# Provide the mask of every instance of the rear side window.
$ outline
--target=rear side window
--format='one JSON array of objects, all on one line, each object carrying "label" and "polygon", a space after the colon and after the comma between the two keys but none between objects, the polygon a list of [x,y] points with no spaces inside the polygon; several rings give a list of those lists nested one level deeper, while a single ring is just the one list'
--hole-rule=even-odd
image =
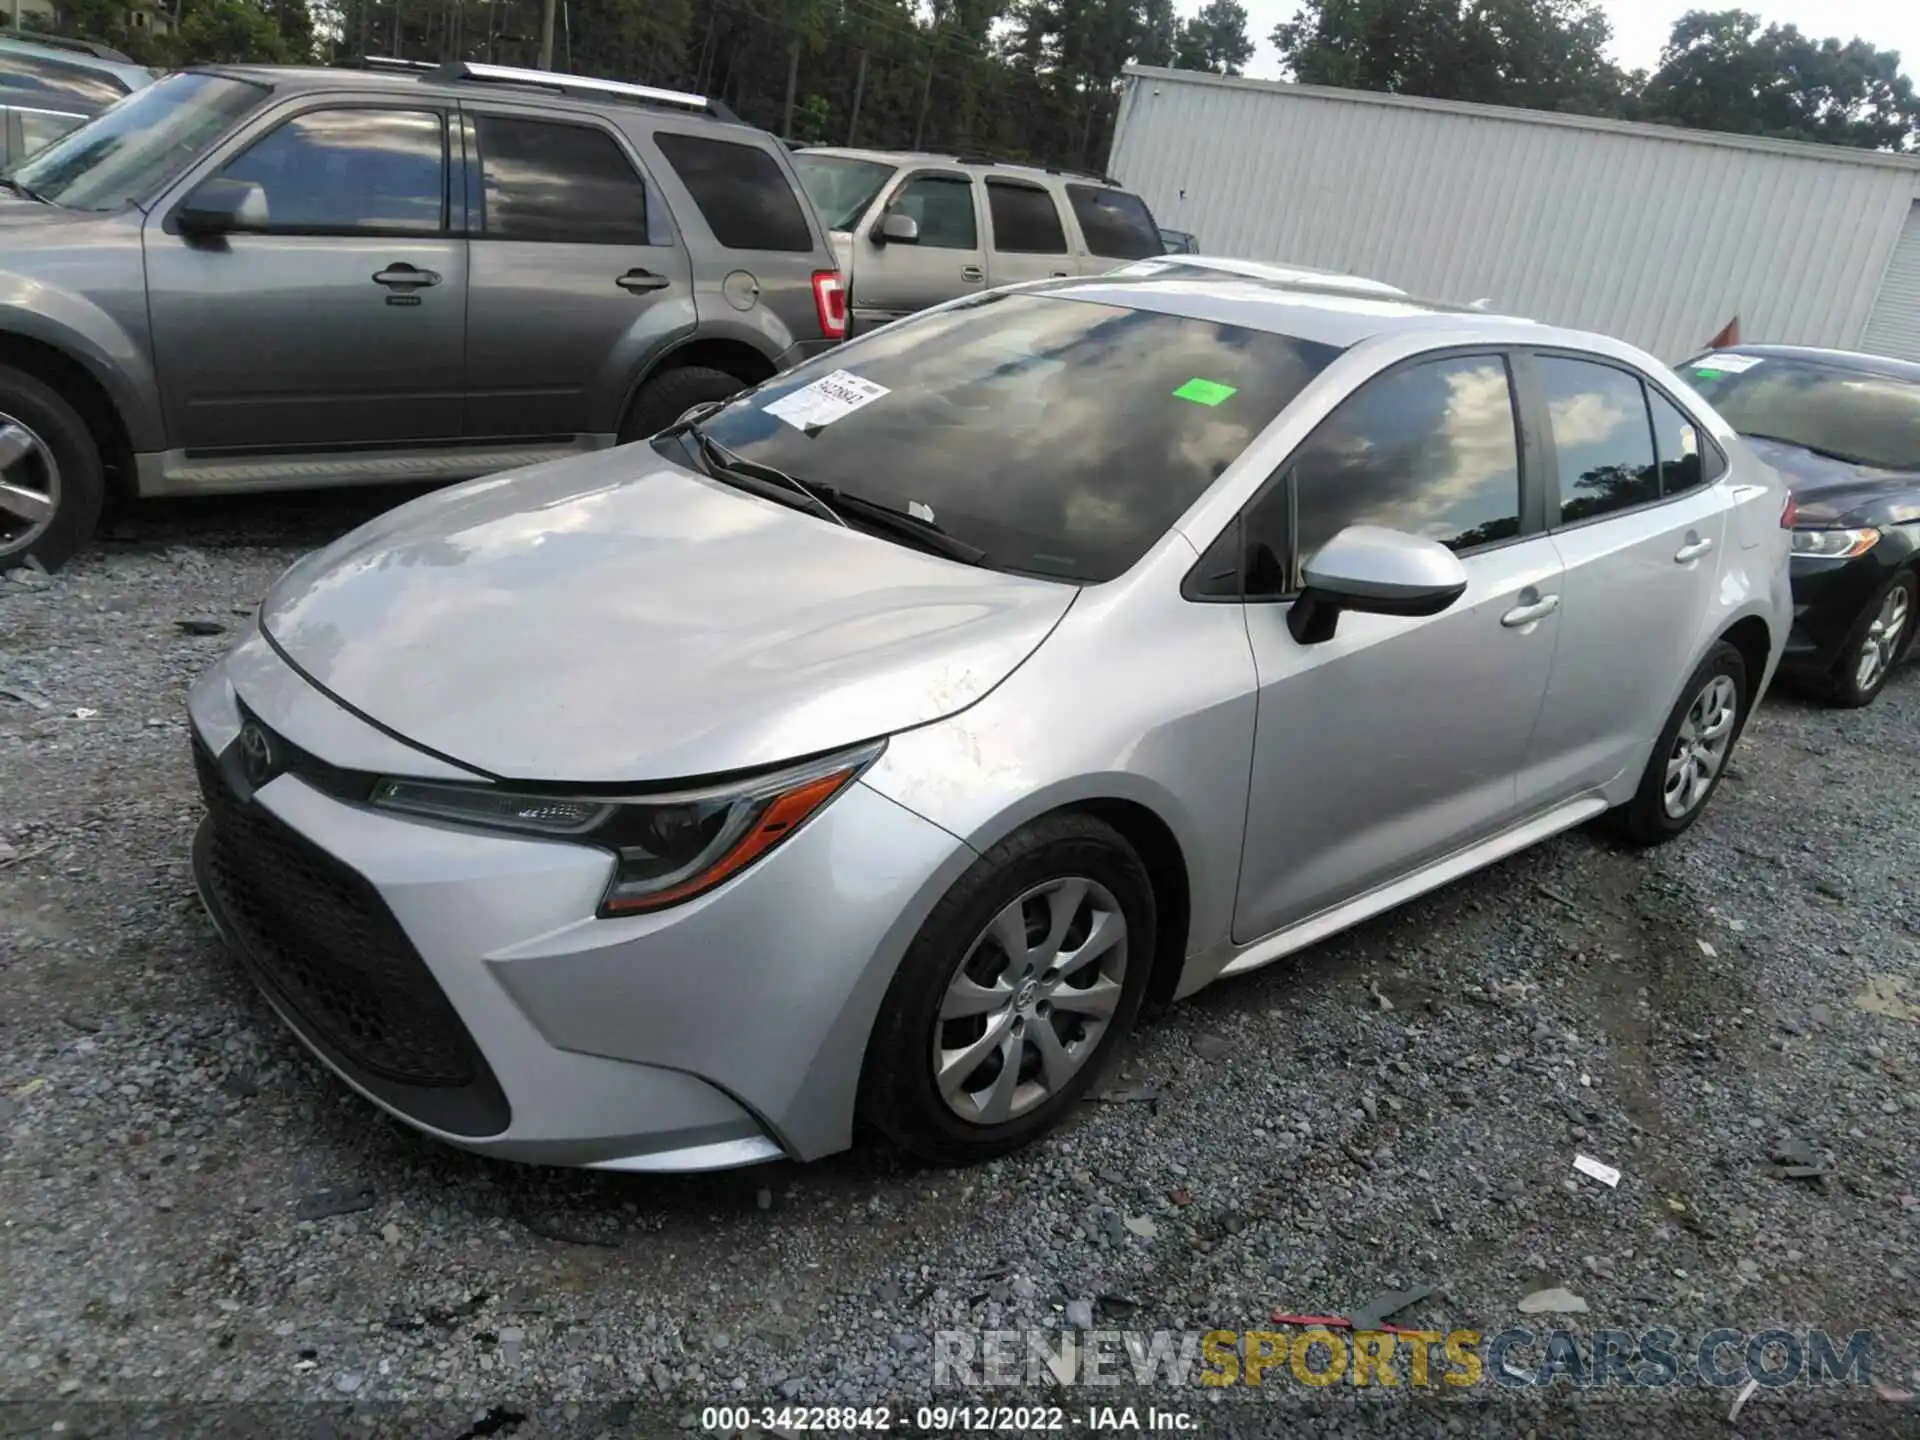
[{"label": "rear side window", "polygon": [[1538,362],[1549,410],[1550,426],[1558,462],[1561,523],[1568,525],[1659,499],[1660,477],[1643,385],[1635,376],[1610,366],[1545,355]]},{"label": "rear side window", "polygon": [[986,183],[993,233],[993,249],[1004,253],[1065,255],[1068,249],[1064,228],[1054,198],[1042,187],[989,179]]},{"label": "rear side window", "polygon": [[1708,478],[1703,462],[1710,443],[1700,432],[1698,427],[1660,393],[1649,391],[1663,496],[1677,495],[1699,487]]},{"label": "rear side window", "polygon": [[648,241],[645,187],[612,137],[593,127],[484,115],[474,117],[482,163],[485,235],[503,239],[641,245]]},{"label": "rear side window", "polygon": [[443,229],[445,174],[444,122],[438,112],[342,108],[307,112],[285,122],[232,161],[221,172],[223,178],[257,184],[265,194],[268,231],[434,233]]},{"label": "rear side window", "polygon": [[1099,257],[1126,260],[1144,259],[1165,253],[1159,232],[1145,204],[1136,196],[1120,190],[1069,184],[1066,189],[1077,220],[1091,253]]},{"label": "rear side window", "polygon": [[[1378,525],[1429,538],[1463,552],[1519,534],[1520,474],[1516,425],[1508,369],[1499,356],[1469,356],[1426,361],[1373,380],[1340,405],[1304,443],[1292,462],[1297,516],[1296,553],[1301,566],[1336,532],[1354,523]],[[1249,528],[1264,533],[1278,527],[1277,515],[1268,525]]]},{"label": "rear side window", "polygon": [[86,116],[20,107],[13,112],[19,123],[21,140],[20,155],[30,155],[84,123]]},{"label": "rear side window", "polygon": [[97,108],[110,105],[128,92],[119,80],[102,73],[64,64],[50,59],[13,52],[0,52],[0,85],[19,90],[38,92],[50,103],[60,100],[82,100]]},{"label": "rear side window", "polygon": [[814,237],[792,187],[776,159],[758,147],[698,136],[663,131],[655,133],[655,142],[692,197],[718,243],[727,249],[797,252],[810,252],[814,247]]}]

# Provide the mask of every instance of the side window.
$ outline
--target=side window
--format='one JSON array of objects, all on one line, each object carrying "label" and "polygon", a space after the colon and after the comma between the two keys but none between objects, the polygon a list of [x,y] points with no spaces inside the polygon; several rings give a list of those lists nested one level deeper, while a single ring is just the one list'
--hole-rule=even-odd
[{"label": "side window", "polygon": [[443,229],[446,164],[442,116],[434,112],[343,108],[307,112],[288,120],[226,165],[221,177],[259,185],[265,195],[268,231],[403,232],[433,233]]},{"label": "side window", "polygon": [[992,227],[993,249],[1004,253],[1066,255],[1068,248],[1064,229],[1056,203],[1050,193],[1040,186],[990,179],[986,183]]},{"label": "side window", "polygon": [[491,238],[629,245],[648,244],[646,188],[615,141],[597,128],[481,114],[475,117],[483,180],[484,233]]},{"label": "side window", "polygon": [[1144,259],[1166,253],[1159,231],[1144,202],[1129,192],[1072,183],[1065,188],[1091,255],[1122,260]]},{"label": "side window", "polygon": [[1244,513],[1241,524],[1243,594],[1248,600],[1277,598],[1292,590],[1289,561],[1293,492],[1291,484],[1284,482],[1270,486]]},{"label": "side window", "polygon": [[889,206],[889,211],[915,219],[919,229],[918,247],[978,250],[979,243],[972,182],[965,177],[924,175],[910,180],[897,194]]},{"label": "side window", "polygon": [[13,112],[18,118],[21,136],[21,156],[27,156],[78,127],[87,117],[82,115],[26,108],[22,107]]},{"label": "side window", "polygon": [[1358,523],[1380,525],[1437,540],[1458,552],[1517,536],[1520,526],[1520,466],[1515,414],[1507,365],[1500,356],[1467,356],[1425,361],[1373,380],[1340,405],[1298,450],[1293,460],[1298,560],[1302,565],[1341,528]]},{"label": "side window", "polygon": [[1661,476],[1661,494],[1665,496],[1677,495],[1699,487],[1707,480],[1703,454],[1711,444],[1700,432],[1698,427],[1660,393],[1649,390],[1648,394],[1653,416],[1654,433]]},{"label": "side window", "polygon": [[12,51],[0,57],[0,80],[7,88],[38,92],[49,100],[81,99],[102,107],[112,104],[128,92],[123,83],[107,74],[43,57]]},{"label": "side window", "polygon": [[1543,356],[1537,361],[1547,401],[1560,483],[1560,524],[1570,524],[1659,499],[1660,483],[1645,393],[1639,378],[1611,366],[1560,357]]},{"label": "side window", "polygon": [[685,186],[720,246],[731,249],[806,253],[814,248],[814,236],[790,181],[774,157],[756,146],[669,131],[657,131],[653,139]]}]

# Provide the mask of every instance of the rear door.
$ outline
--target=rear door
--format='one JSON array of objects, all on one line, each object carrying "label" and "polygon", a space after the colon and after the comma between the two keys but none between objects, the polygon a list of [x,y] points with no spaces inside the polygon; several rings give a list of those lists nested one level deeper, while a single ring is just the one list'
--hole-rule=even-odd
[{"label": "rear door", "polygon": [[1069,182],[1064,187],[1080,238],[1076,256],[1081,274],[1104,274],[1123,262],[1162,256],[1165,252],[1158,227],[1145,203],[1138,196],[1116,188]]},{"label": "rear door", "polygon": [[1055,194],[1044,185],[1024,180],[989,176],[983,180],[989,217],[988,284],[995,286],[1076,274],[1078,266],[1070,251],[1066,228]]},{"label": "rear door", "polygon": [[1537,352],[1515,358],[1547,454],[1549,528],[1564,565],[1559,650],[1526,775],[1534,793],[1521,797],[1529,806],[1548,806],[1640,766],[1692,668],[1713,599],[1726,525],[1727,493],[1711,480],[1719,457],[1711,442],[1673,400],[1626,366],[1585,354]]},{"label": "rear door", "polygon": [[[977,185],[964,170],[923,168],[903,172],[882,205],[868,216],[856,236],[852,304],[856,329],[863,330],[986,287],[986,254]],[[903,215],[915,221],[919,236],[914,243],[875,241],[888,214]]]},{"label": "rear door", "polygon": [[457,441],[461,433],[467,290],[467,243],[452,224],[446,110],[436,104],[327,100],[262,118],[205,175],[257,185],[265,204],[266,220],[248,232],[198,242],[181,235],[167,207],[147,219],[144,240],[153,345],[174,449],[277,451]]},{"label": "rear door", "polygon": [[565,115],[470,102],[462,106],[467,153],[471,272],[467,327],[465,433],[480,440],[566,439],[615,430],[630,377],[647,357],[696,323],[690,261],[671,224],[662,198],[622,133],[587,113]]}]

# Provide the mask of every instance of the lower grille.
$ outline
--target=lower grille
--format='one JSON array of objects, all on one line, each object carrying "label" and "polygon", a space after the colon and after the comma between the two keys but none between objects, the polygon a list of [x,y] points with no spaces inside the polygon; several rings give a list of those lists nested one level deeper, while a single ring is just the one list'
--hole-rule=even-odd
[{"label": "lower grille", "polygon": [[252,967],[320,1042],[373,1076],[411,1087],[463,1087],[477,1080],[475,1047],[463,1024],[381,898],[365,879],[299,835],[258,804],[241,800],[196,736],[194,760],[212,823],[206,876],[218,905]]}]

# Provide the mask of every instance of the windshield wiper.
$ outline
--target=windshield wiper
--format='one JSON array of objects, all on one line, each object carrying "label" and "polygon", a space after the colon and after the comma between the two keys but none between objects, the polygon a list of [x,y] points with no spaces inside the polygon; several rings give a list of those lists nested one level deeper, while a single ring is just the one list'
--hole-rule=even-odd
[{"label": "windshield wiper", "polygon": [[43,204],[52,204],[44,196],[21,184],[10,176],[0,176],[0,185],[29,200]]},{"label": "windshield wiper", "polygon": [[729,474],[780,486],[799,495],[810,509],[835,524],[846,528],[847,522],[818,491],[778,468],[738,456],[703,431],[695,421],[687,425],[686,430],[695,440],[702,458],[710,471],[723,478]]},{"label": "windshield wiper", "polygon": [[1750,438],[1772,443],[1782,444],[1814,455],[1841,463],[1870,468],[1879,468],[1860,458],[1810,444],[1802,440],[1781,436],[1749,431],[1744,433]]},{"label": "windshield wiper", "polygon": [[928,550],[968,565],[978,565],[986,558],[987,552],[949,534],[936,523],[861,496],[835,491],[828,491],[839,508]]}]

